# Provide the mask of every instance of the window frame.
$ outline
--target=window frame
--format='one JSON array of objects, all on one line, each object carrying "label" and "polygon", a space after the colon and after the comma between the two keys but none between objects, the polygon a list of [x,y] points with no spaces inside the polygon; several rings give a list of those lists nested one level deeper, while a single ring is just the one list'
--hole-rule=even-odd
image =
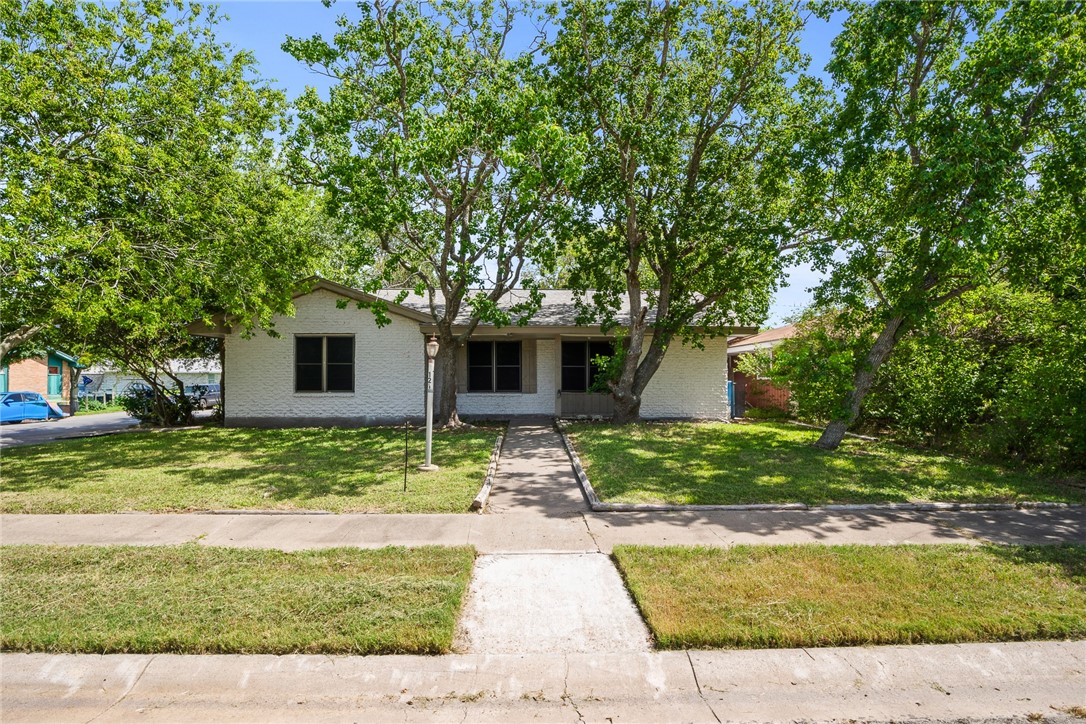
[{"label": "window frame", "polygon": [[[348,333],[314,334],[294,334],[293,369],[294,394],[307,395],[340,394],[354,394],[356,390],[356,335]],[[321,360],[319,364],[321,371],[321,390],[299,390],[298,368],[300,364],[314,366],[319,363],[298,363],[298,343],[299,339],[321,339]],[[328,338],[347,339],[351,340],[350,348],[351,352],[350,369],[350,389],[328,390],[328,370],[329,364],[338,365],[345,365],[349,363],[328,363]]]},{"label": "window frame", "polygon": [[[524,351],[523,340],[469,340],[465,349],[466,361],[466,378],[464,382],[464,392],[470,394],[523,394],[524,386]],[[517,369],[517,389],[497,389],[497,375],[499,367],[507,369],[513,368]],[[500,344],[516,345],[517,351],[517,365],[504,364],[499,365],[497,347]],[[486,389],[472,389],[472,368],[481,369],[487,367],[490,371],[490,386]],[[472,345],[488,345],[490,349],[489,361],[487,365],[472,365]]]}]

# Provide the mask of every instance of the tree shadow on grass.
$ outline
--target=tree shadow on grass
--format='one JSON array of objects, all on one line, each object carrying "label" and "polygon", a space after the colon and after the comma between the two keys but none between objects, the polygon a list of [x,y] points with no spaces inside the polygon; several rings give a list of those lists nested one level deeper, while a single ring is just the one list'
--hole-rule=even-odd
[{"label": "tree shadow on grass", "polygon": [[892,444],[849,439],[839,452],[826,452],[811,446],[818,432],[787,425],[770,423],[736,425],[722,424],[675,423],[626,426],[574,425],[571,431],[597,494],[605,501],[692,504],[726,504],[799,502],[814,505],[832,503],[894,503],[918,501],[968,501],[1001,502],[1025,499],[1086,500],[1086,494],[1029,474],[906,449]]},{"label": "tree shadow on grass", "polygon": [[[271,508],[330,497],[363,499],[382,487],[392,489],[403,481],[404,431],[396,428],[327,428],[257,429],[233,428],[161,433],[133,433],[110,438],[53,443],[5,453],[5,475],[0,490],[8,493],[63,492],[78,496],[87,483],[144,486],[159,482],[162,487],[193,488],[195,506],[201,498],[213,501],[224,493],[250,497]],[[408,487],[420,492],[459,481],[468,502],[482,482],[495,431],[477,428],[466,432],[439,432],[434,439],[435,454],[446,462],[440,475],[427,477],[409,466]],[[409,442],[414,458],[422,457],[420,434],[412,433]]]}]

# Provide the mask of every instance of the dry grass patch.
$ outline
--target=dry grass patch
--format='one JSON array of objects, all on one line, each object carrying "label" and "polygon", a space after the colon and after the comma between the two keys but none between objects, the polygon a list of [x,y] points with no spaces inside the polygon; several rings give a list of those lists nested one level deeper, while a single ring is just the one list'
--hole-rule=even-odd
[{"label": "dry grass patch", "polygon": [[432,654],[448,652],[474,561],[473,548],[388,548],[377,550],[341,549],[294,552],[213,548],[192,544],[178,547],[92,547],[8,546],[1,548],[0,646],[3,650],[86,653],[241,653]]},{"label": "dry grass patch", "polygon": [[798,546],[739,546],[732,548],[617,546],[613,555],[660,648],[772,648],[851,645],[939,643],[1077,638],[1086,636],[1086,546],[839,546],[806,545]]}]

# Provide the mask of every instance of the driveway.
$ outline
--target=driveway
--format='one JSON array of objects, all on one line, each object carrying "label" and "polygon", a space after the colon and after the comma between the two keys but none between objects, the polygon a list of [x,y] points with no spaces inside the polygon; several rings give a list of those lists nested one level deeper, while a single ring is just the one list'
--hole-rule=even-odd
[{"label": "driveway", "polygon": [[76,416],[47,422],[43,421],[27,422],[4,425],[0,428],[0,448],[48,442],[60,439],[107,433],[126,429],[139,423],[125,412],[113,412]]}]

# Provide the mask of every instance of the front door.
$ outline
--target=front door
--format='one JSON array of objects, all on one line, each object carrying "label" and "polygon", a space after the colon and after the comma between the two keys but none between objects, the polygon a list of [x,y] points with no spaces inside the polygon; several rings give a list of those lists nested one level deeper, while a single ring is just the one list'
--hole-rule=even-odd
[{"label": "front door", "polygon": [[559,392],[559,417],[612,417],[614,410],[614,400],[610,393],[595,390],[601,370],[593,361],[598,357],[612,355],[614,351],[613,343],[607,340],[564,340],[561,344],[561,386]]}]

